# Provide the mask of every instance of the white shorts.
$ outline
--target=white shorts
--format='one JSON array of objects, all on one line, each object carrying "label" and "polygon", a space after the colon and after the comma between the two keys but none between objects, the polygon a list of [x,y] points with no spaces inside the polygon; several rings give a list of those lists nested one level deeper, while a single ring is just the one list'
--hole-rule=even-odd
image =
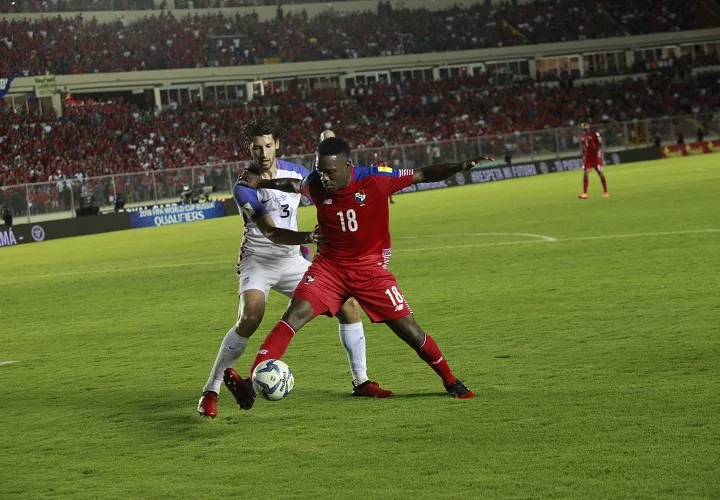
[{"label": "white shorts", "polygon": [[238,265],[237,271],[239,294],[252,289],[262,291],[267,299],[271,288],[291,298],[295,289],[304,275],[311,263],[298,254],[297,256],[285,257],[263,257],[256,255],[245,255]]}]

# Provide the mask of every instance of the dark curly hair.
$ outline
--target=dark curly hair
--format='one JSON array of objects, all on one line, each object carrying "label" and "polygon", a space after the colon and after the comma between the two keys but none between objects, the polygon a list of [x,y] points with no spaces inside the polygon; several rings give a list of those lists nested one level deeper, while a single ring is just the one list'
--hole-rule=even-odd
[{"label": "dark curly hair", "polygon": [[276,141],[284,137],[284,130],[276,120],[267,116],[254,116],[247,121],[242,130],[245,144],[252,142],[252,138],[258,136],[271,135],[275,141]]},{"label": "dark curly hair", "polygon": [[318,153],[321,156],[341,156],[350,157],[350,148],[347,142],[337,137],[327,138],[319,144]]}]

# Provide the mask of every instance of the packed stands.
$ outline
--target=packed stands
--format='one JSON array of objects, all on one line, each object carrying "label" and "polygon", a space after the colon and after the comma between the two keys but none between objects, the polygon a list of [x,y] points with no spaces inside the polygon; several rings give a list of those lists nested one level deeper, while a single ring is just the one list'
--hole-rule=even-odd
[{"label": "packed stands", "polygon": [[[114,0],[0,0],[0,13],[48,12],[106,11],[148,10],[168,8],[168,2],[164,0]],[[175,0],[175,7],[179,9],[196,8],[227,8],[266,5],[275,5],[277,0]],[[296,3],[308,3],[313,0],[292,0]]]},{"label": "packed stands", "polygon": [[180,18],[166,11],[131,23],[122,20],[103,24],[95,20],[48,18],[29,20],[0,20],[0,57],[5,75],[28,76],[48,73],[57,75],[86,73],[247,65],[261,63],[266,56],[278,57],[284,62],[325,60],[449,51],[599,38],[666,30],[687,29],[720,25],[718,18],[712,11],[703,12],[699,0],[684,2],[684,7],[671,17],[665,12],[674,5],[674,0],[632,2],[632,17],[627,18],[617,6],[624,2],[599,3],[594,0],[557,0],[512,6],[507,4],[491,7],[482,2],[469,6],[433,11],[422,9],[383,9],[379,12],[332,12],[310,17],[306,14],[288,15],[269,21],[261,21],[256,14],[197,14]]},{"label": "packed stands", "polygon": [[288,154],[312,153],[316,145],[318,131],[330,126],[356,149],[545,130],[549,128],[574,126],[580,121],[609,122],[720,111],[720,72],[711,72],[695,76],[668,71],[652,74],[648,80],[632,79],[568,88],[546,86],[530,81],[519,81],[504,87],[494,86],[487,76],[431,82],[409,80],[399,83],[355,87],[351,89],[310,91],[301,87],[260,97],[245,105],[221,105],[207,95],[205,100],[157,113],[121,101],[101,102],[81,100],[65,107],[65,116],[58,119],[53,115],[44,116],[0,107],[0,184],[7,185],[44,181],[56,175],[72,176],[80,173],[85,176],[170,169],[186,166],[215,164],[247,158],[239,130],[245,117],[258,113],[270,113],[279,117],[289,130],[282,149]]},{"label": "packed stands", "polygon": [[668,32],[708,28],[717,26],[715,17],[707,10],[709,6],[701,2],[690,2],[682,0],[666,0],[654,2],[617,0],[602,0],[601,6],[615,21],[621,25],[628,34],[644,34],[660,32]]}]

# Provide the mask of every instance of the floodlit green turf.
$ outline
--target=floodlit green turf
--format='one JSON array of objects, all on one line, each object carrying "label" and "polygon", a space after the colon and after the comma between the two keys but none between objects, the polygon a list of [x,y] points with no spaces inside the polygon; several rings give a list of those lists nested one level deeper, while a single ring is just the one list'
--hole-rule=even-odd
[{"label": "floodlit green turf", "polygon": [[[601,199],[598,179],[593,173],[590,200],[579,201],[580,174],[576,172],[401,196],[392,207],[393,256],[391,265],[421,325],[435,337],[455,371],[479,396],[470,402],[449,399],[433,372],[383,326],[366,324],[371,376],[398,393],[392,401],[349,398],[350,378],[334,320],[319,318],[296,336],[285,359],[296,372],[296,388],[288,400],[278,403],[259,401],[251,412],[241,412],[224,390],[217,420],[201,420],[194,408],[222,337],[234,321],[237,303],[234,263],[241,233],[241,220],[237,218],[0,248],[0,361],[18,360],[0,368],[0,498],[464,498],[720,498],[720,155],[607,168],[612,198]],[[246,373],[253,353],[288,301],[273,294],[264,323],[237,367]],[[301,209],[301,225],[308,229],[314,223],[314,208]],[[558,239],[554,241],[507,233],[525,233]]]}]

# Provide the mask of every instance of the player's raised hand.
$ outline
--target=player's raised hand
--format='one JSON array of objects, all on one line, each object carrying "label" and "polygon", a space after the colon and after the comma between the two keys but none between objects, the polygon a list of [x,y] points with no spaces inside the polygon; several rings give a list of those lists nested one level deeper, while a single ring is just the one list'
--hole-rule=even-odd
[{"label": "player's raised hand", "polygon": [[478,165],[483,162],[491,162],[496,160],[492,157],[482,156],[483,157],[478,157],[461,161],[462,165],[462,170],[470,170]]},{"label": "player's raised hand", "polygon": [[258,189],[259,184],[262,179],[260,175],[253,173],[247,170],[246,169],[236,182],[236,184],[242,186],[247,187],[253,189]]}]

